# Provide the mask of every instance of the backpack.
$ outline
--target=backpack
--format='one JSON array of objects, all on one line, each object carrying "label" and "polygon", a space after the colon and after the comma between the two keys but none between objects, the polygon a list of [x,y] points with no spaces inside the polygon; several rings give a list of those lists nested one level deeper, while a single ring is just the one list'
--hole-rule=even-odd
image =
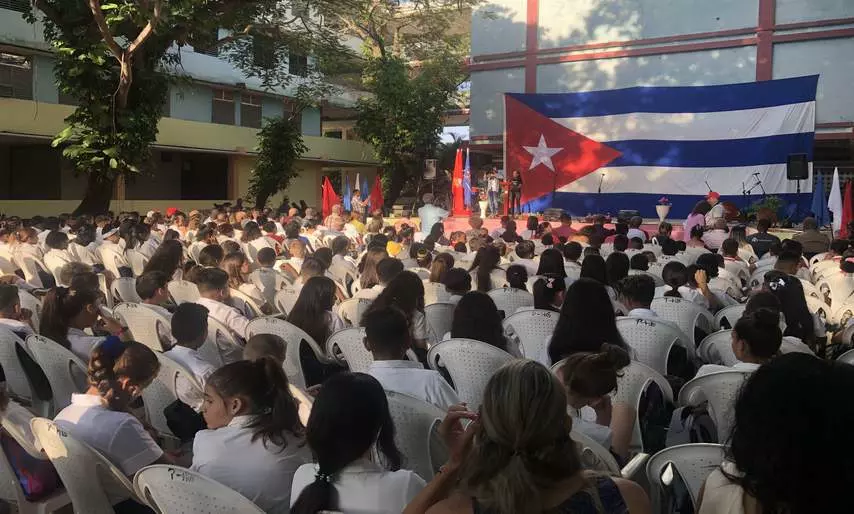
[{"label": "backpack", "polygon": [[673,405],[666,400],[661,389],[657,383],[651,381],[645,388],[641,395],[638,407],[638,417],[641,433],[644,452],[651,455],[665,448],[667,433],[673,410]]},{"label": "backpack", "polygon": [[673,411],[666,439],[666,447],[694,443],[717,443],[717,429],[708,411],[707,401],[697,406],[691,406],[679,407]]}]

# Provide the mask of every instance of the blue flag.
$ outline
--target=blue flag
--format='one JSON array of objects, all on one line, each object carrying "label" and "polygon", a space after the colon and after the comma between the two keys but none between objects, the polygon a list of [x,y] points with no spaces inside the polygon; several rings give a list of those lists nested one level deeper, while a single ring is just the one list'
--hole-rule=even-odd
[{"label": "blue flag", "polygon": [[472,194],[471,183],[471,179],[470,156],[469,149],[466,149],[466,155],[465,162],[463,172],[463,187],[464,205],[467,209],[471,207],[471,198]]},{"label": "blue flag", "polygon": [[823,226],[830,221],[827,198],[825,191],[823,176],[818,175],[815,186],[814,187],[812,201],[810,209],[814,214],[819,226]]},{"label": "blue flag", "polygon": [[370,193],[370,189],[368,180],[365,175],[362,179],[362,183],[360,192],[362,201],[366,201],[368,198]]},{"label": "blue flag", "polygon": [[343,206],[346,211],[351,211],[351,201],[352,195],[349,178],[349,174],[344,174],[344,185]]}]

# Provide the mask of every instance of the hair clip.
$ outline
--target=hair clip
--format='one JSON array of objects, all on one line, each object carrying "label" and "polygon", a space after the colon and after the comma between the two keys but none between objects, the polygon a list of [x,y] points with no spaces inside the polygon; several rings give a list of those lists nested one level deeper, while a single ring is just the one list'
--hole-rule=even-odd
[{"label": "hair clip", "polygon": [[315,476],[315,481],[324,481],[331,484],[333,482],[333,478],[332,474],[326,473],[325,473],[318,471]]},{"label": "hair clip", "polygon": [[552,278],[547,278],[546,288],[552,289],[554,286],[554,279]]}]

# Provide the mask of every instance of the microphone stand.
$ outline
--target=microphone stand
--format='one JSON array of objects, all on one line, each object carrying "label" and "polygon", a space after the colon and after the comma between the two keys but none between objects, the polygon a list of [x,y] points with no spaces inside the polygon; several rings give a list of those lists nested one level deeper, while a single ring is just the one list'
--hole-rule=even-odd
[{"label": "microphone stand", "polygon": [[605,173],[602,173],[601,175],[597,193],[601,194],[602,190],[602,185],[605,177]]}]

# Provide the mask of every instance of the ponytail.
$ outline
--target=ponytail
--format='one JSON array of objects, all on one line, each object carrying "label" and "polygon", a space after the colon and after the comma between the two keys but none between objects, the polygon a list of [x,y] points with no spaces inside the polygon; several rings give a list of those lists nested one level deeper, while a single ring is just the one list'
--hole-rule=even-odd
[{"label": "ponytail", "polygon": [[440,283],[443,275],[449,269],[453,268],[455,260],[453,256],[447,253],[439,253],[433,260],[430,270],[429,282]]},{"label": "ponytail", "polygon": [[570,392],[586,398],[595,398],[607,395],[617,389],[617,379],[621,370],[630,364],[631,358],[625,349],[613,344],[603,343],[598,353],[581,352],[570,355],[562,369],[564,383]]},{"label": "ponytail", "polygon": [[750,354],[755,357],[765,359],[771,358],[779,352],[783,335],[780,326],[780,313],[770,308],[760,308],[752,312],[744,315],[738,320],[733,328],[736,337],[747,344]]},{"label": "ponytail", "polygon": [[264,357],[254,361],[240,361],[229,364],[215,371],[206,382],[224,398],[241,397],[247,402],[252,420],[246,427],[253,431],[252,442],[260,438],[265,446],[270,443],[283,449],[287,446],[286,431],[296,436],[302,436],[304,431],[303,427],[299,420],[297,403],[290,392],[288,381],[281,367],[272,358]]},{"label": "ponytail", "polygon": [[682,286],[687,282],[686,271],[687,269],[685,265],[677,261],[672,261],[665,265],[662,271],[662,277],[666,285],[672,289],[664,293],[664,297],[676,297],[681,298],[678,288]]},{"label": "ponytail", "polygon": [[87,290],[76,290],[63,287],[55,287],[48,291],[43,300],[43,305],[40,322],[39,333],[66,348],[71,348],[67,335],[71,320],[79,314],[89,305],[94,305],[98,300],[99,292]]},{"label": "ponytail", "polygon": [[556,307],[553,306],[555,297],[558,293],[566,291],[566,285],[564,279],[555,275],[546,275],[535,282],[533,286],[534,305],[535,309],[539,309],[556,311]]},{"label": "ponytail", "polygon": [[129,383],[133,385],[140,385],[149,383],[158,373],[160,364],[154,352],[145,345],[135,342],[124,342],[115,336],[109,336],[100,344],[93,349],[90,357],[87,376],[90,385],[96,388],[111,410],[118,411],[126,411],[133,398],[121,385],[119,378],[127,378]]}]

